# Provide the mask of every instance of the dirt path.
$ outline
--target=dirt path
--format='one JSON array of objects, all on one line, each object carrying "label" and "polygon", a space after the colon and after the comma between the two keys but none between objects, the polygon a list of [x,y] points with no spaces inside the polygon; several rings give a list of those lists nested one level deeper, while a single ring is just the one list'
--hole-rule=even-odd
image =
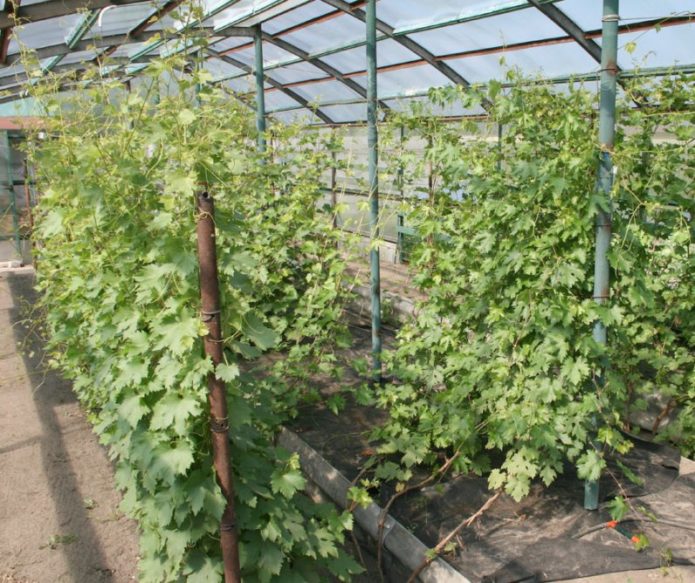
[{"label": "dirt path", "polygon": [[19,350],[18,345],[27,335],[27,330],[16,323],[27,313],[22,308],[31,298],[32,273],[0,273],[0,583],[76,582],[80,583],[123,582],[137,580],[137,527],[117,510],[121,497],[114,488],[112,467],[103,448],[99,444],[67,383],[54,374],[43,373],[40,350],[35,346]]}]

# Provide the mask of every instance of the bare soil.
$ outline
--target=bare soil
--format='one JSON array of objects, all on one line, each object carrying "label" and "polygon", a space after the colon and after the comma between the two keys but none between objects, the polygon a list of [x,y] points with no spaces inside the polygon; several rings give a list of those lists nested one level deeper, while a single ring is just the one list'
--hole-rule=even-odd
[{"label": "bare soil", "polygon": [[41,583],[45,582],[116,583],[137,580],[137,529],[135,523],[125,518],[118,508],[120,497],[114,486],[112,465],[99,443],[67,382],[45,370],[43,353],[34,333],[20,322],[29,315],[26,306],[31,304],[32,272],[18,274],[0,273],[0,583]]}]

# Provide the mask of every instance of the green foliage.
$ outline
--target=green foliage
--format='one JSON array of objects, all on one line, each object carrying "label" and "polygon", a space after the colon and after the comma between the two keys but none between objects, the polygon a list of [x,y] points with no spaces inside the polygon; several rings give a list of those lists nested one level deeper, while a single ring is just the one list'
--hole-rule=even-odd
[{"label": "green foliage", "polygon": [[[68,100],[54,94],[62,79],[51,79],[33,88],[51,116],[42,129],[50,138],[32,137],[28,147],[43,194],[37,218],[39,285],[52,363],[70,380],[116,465],[117,486],[124,491],[122,509],[140,525],[140,581],[219,581],[221,572],[217,533],[224,502],[213,475],[207,414],[207,378],[214,366],[203,354],[196,249],[196,193],[204,189],[215,197],[218,257],[226,360],[214,373],[228,384],[231,435],[242,570],[245,581],[315,581],[328,572],[343,580],[360,569],[341,549],[345,530],[351,529],[351,516],[311,502],[302,492],[305,484],[297,458],[273,446],[275,432],[306,390],[296,374],[300,362],[318,367],[330,361],[332,341],[347,334],[340,320],[345,298],[345,261],[338,248],[340,233],[331,228],[331,217],[320,208],[320,178],[332,163],[331,144],[317,133],[296,127],[274,127],[268,131],[268,151],[263,155],[256,149],[253,113],[216,87],[206,87],[194,98],[194,90],[207,73],[184,74],[183,56],[152,62],[128,94],[117,82],[100,80],[96,72],[86,73],[90,84]],[[289,354],[272,363],[259,357],[271,349]],[[265,362],[266,374],[262,380],[246,371]]]},{"label": "green foliage", "polygon": [[[380,467],[384,477],[403,479],[416,464],[439,465],[442,452],[457,456],[452,468],[458,472],[487,472],[493,452],[504,459],[489,475],[490,488],[503,488],[517,500],[526,495],[533,479],[551,484],[567,460],[574,462],[581,478],[597,479],[605,465],[604,451],[630,448],[619,430],[627,426],[629,413],[657,390],[682,405],[680,421],[668,428],[669,435],[679,438],[685,452],[691,451],[695,345],[693,236],[692,155],[692,77],[674,77],[658,85],[634,87],[633,93],[652,105],[633,110],[627,102],[620,105],[618,137],[614,155],[617,177],[611,204],[595,192],[598,160],[596,99],[579,85],[562,90],[510,76],[511,86],[503,94],[494,82],[487,91],[433,90],[430,104],[391,118],[393,136],[401,126],[408,132],[393,160],[400,162],[416,144],[425,145],[421,163],[401,171],[402,180],[413,185],[427,180],[431,187],[427,201],[413,203],[406,222],[419,233],[411,258],[415,281],[427,299],[418,306],[414,319],[402,328],[389,364],[398,381],[376,395],[379,404],[390,411],[390,420],[374,433],[383,455],[398,455],[398,466],[389,460]],[[613,205],[612,298],[602,307],[592,300],[596,208]],[[485,100],[493,102],[489,122],[444,123],[431,113],[432,108],[454,103],[468,110]],[[608,348],[593,341],[590,328],[599,319],[609,328]],[[479,138],[496,135],[497,123],[503,127],[501,142]]]}]

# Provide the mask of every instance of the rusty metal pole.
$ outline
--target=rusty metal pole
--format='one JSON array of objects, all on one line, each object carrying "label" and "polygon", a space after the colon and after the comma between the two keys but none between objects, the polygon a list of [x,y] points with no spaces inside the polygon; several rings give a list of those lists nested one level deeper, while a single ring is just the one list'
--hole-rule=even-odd
[{"label": "rusty metal pole", "polygon": [[[230,442],[225,383],[216,377],[212,371],[208,376],[208,397],[210,408],[210,424],[212,435],[213,462],[218,482],[225,498],[226,502],[220,525],[220,533],[225,583],[241,583],[237,532],[235,522],[234,496],[232,476]],[[200,273],[201,317],[208,330],[208,334],[204,339],[205,354],[210,357],[216,369],[219,364],[223,363],[223,350],[221,330],[221,313],[217,266],[213,199],[206,191],[198,195],[198,213],[197,236]]]}]

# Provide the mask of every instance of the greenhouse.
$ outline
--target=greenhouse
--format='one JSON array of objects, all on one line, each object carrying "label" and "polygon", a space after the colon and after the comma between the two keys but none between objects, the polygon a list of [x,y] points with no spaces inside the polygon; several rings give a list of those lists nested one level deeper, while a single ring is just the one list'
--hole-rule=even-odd
[{"label": "greenhouse", "polygon": [[695,113],[695,0],[8,0],[0,7],[0,582],[351,582],[360,583],[584,581],[588,583],[695,581]]}]

